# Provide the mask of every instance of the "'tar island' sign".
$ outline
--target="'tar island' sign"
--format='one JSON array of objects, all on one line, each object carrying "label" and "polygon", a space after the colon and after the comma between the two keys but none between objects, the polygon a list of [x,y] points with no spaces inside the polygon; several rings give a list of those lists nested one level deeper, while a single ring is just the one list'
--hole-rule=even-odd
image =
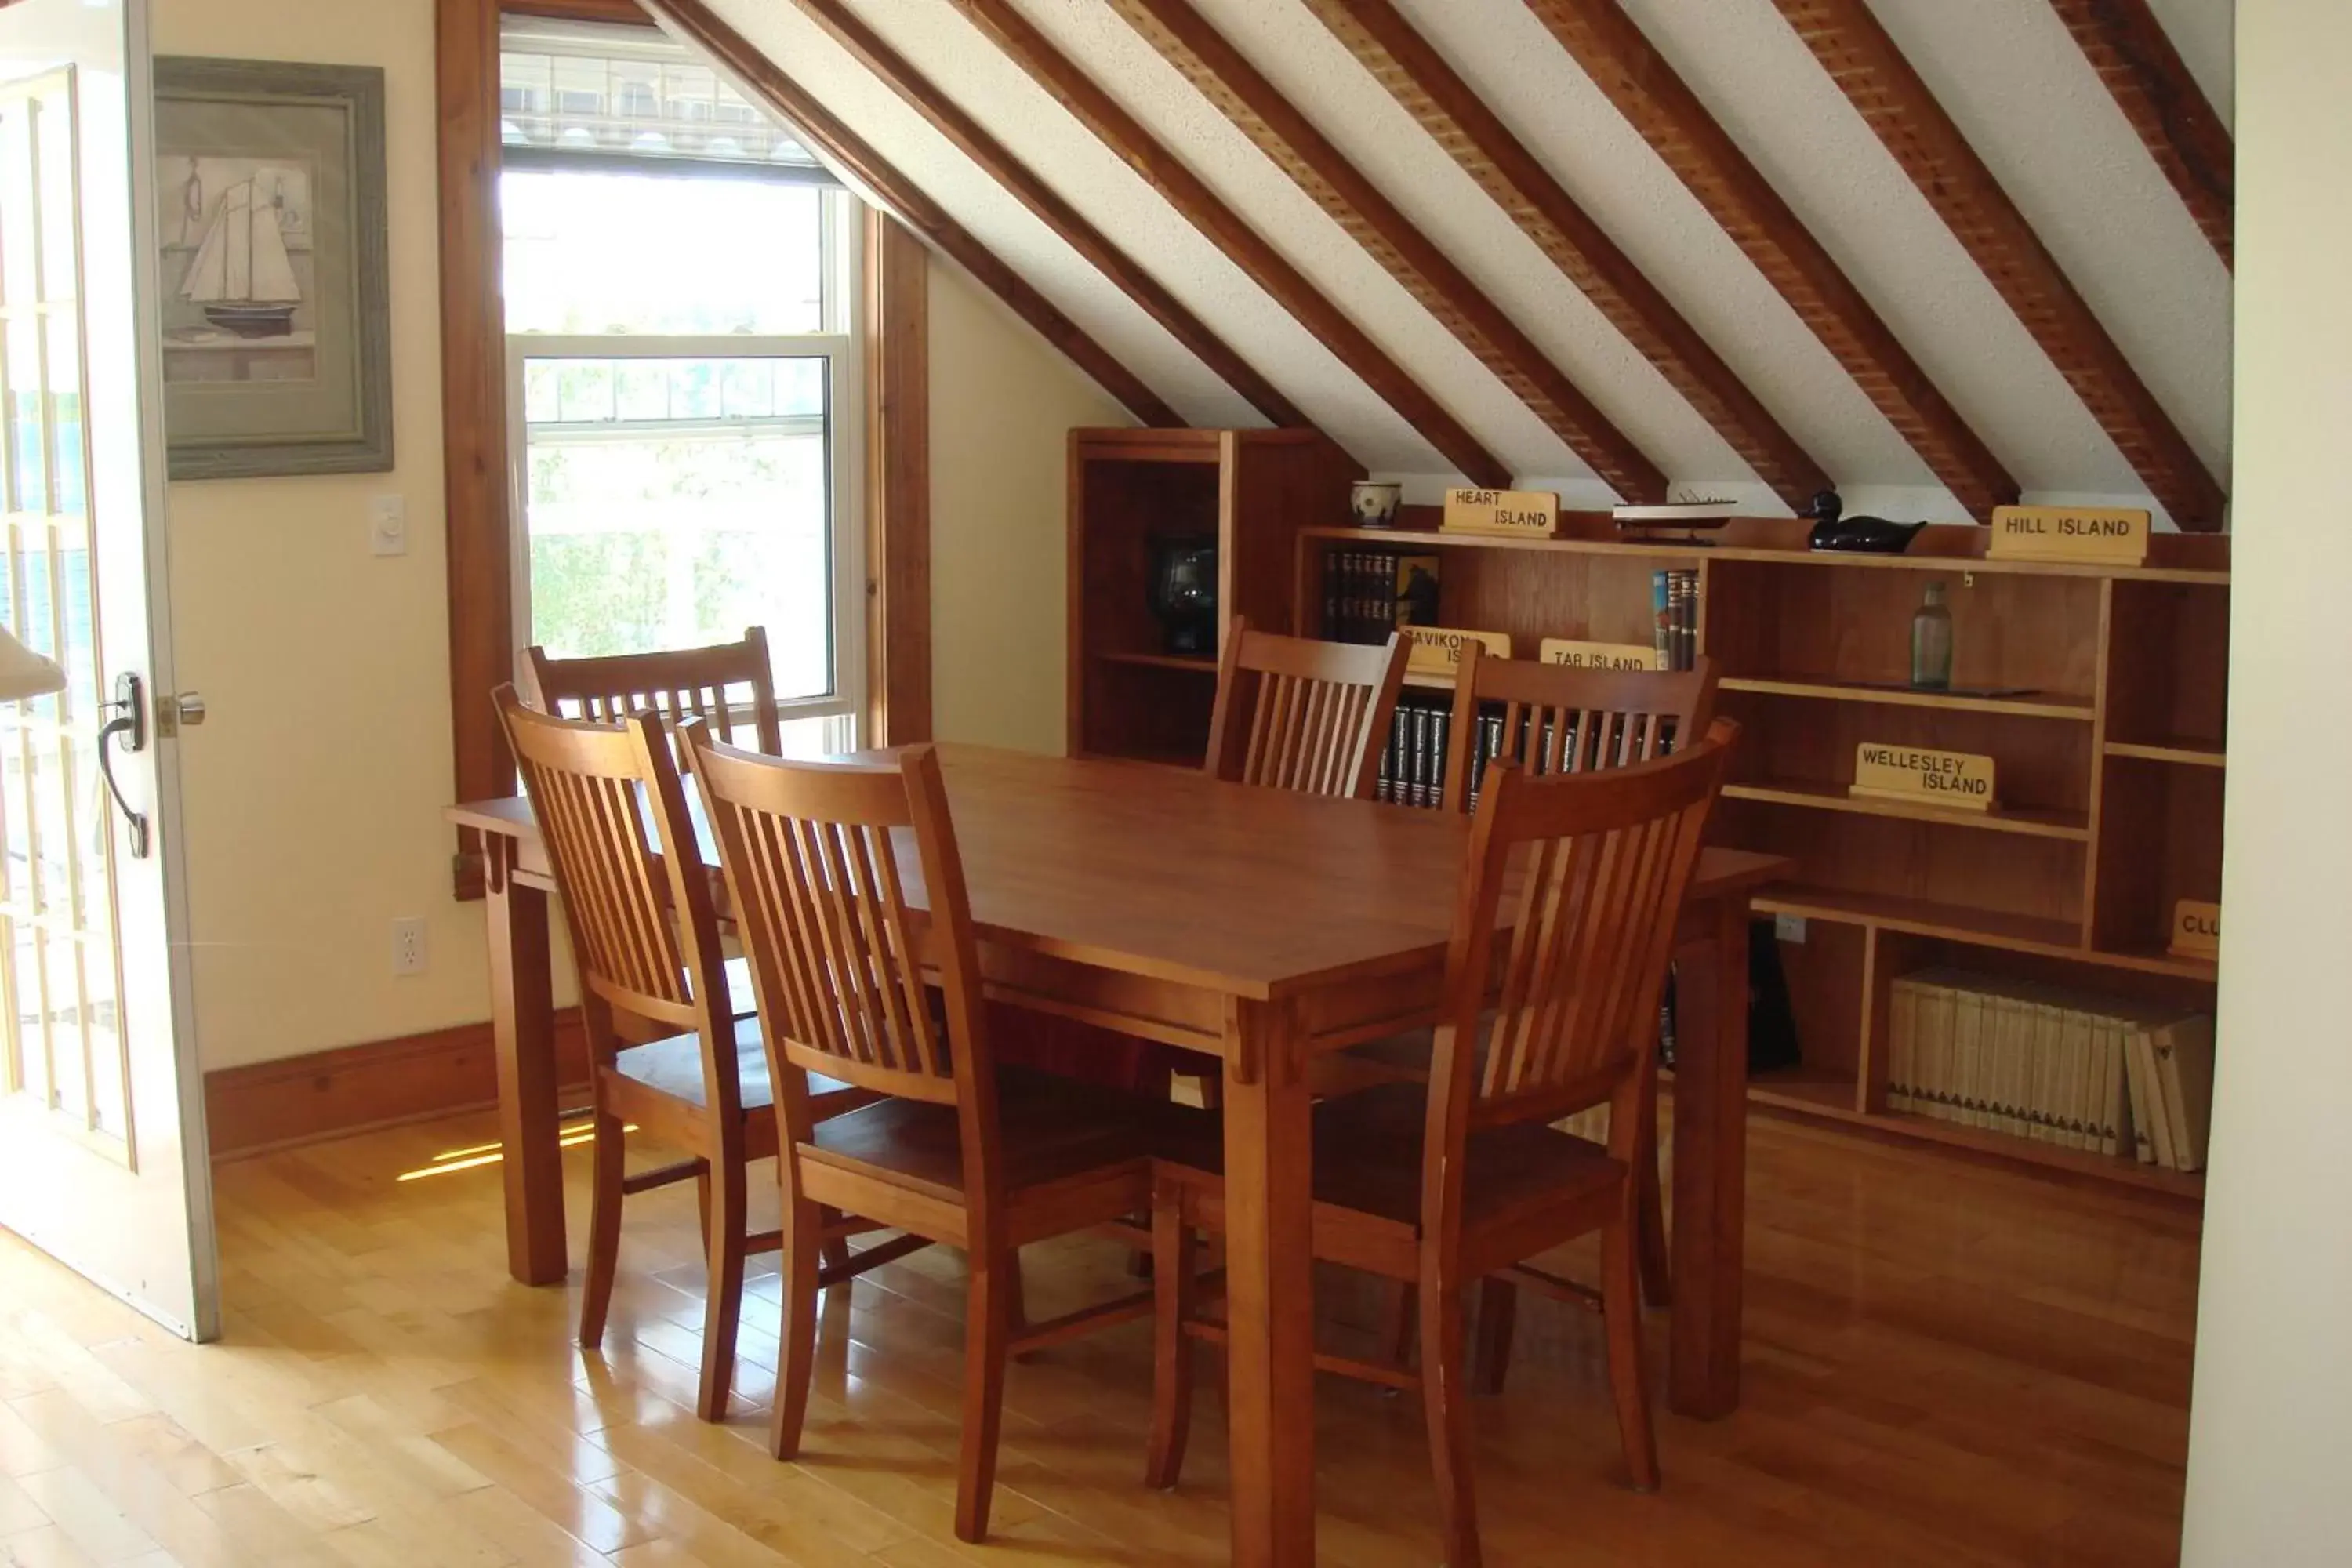
[{"label": "'tar island' sign", "polygon": [[2151,513],[2144,509],[2039,506],[2001,506],[1994,509],[1987,558],[2137,566],[2145,563],[2149,548]]},{"label": "'tar island' sign", "polygon": [[1559,498],[1556,493],[1462,488],[1453,488],[1446,492],[1441,526],[1443,531],[1466,532],[1512,537],[1548,538],[1557,532]]},{"label": "'tar island' sign", "polygon": [[1988,812],[1995,806],[1995,764],[1990,756],[1864,742],[1858,745],[1851,795]]}]

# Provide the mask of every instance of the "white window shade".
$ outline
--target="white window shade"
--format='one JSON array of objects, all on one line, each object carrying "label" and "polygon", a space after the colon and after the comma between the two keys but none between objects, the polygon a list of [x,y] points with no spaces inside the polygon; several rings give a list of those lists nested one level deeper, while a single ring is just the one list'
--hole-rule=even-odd
[{"label": "white window shade", "polygon": [[769,178],[833,184],[833,177],[789,132],[677,42],[652,29],[509,17],[503,22],[501,44],[501,136],[509,166],[653,165],[684,160],[730,166]]}]

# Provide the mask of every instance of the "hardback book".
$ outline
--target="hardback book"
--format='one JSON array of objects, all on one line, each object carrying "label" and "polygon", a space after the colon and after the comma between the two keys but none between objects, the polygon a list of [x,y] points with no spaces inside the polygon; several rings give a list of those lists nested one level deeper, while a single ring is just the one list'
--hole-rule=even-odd
[{"label": "hardback book", "polygon": [[2086,1106],[2088,1101],[2089,1016],[2076,1008],[2067,1010],[2060,1048],[2062,1076],[2056,1109],[2061,1134],[2058,1140],[2062,1146],[2078,1149],[2085,1147]]},{"label": "hardback book", "polygon": [[1891,988],[1889,1003],[1889,1040],[1886,1105],[1890,1111],[1909,1112],[1915,1109],[1916,1097],[1919,989],[1898,980]]},{"label": "hardback book", "polygon": [[2139,1163],[2156,1164],[2154,1113],[2146,1091],[2154,1079],[2154,1064],[2146,1030],[2131,1030],[2125,1039],[2126,1076],[2133,1129],[2133,1154]]},{"label": "hardback book", "polygon": [[2179,1019],[2151,1032],[2151,1046],[2162,1094],[2163,1116],[2172,1135],[2175,1168],[2188,1173],[2205,1168],[2214,1071],[2214,1035],[2212,1019],[2202,1016]]},{"label": "hardback book", "polygon": [[1955,1084],[1958,1114],[1956,1119],[1969,1126],[1984,1126],[1985,1115],[1980,1043],[1985,998],[1983,993],[1972,988],[1958,988],[1954,993],[1951,1034],[1954,1049]]},{"label": "hardback book", "polygon": [[1918,1002],[1919,1084],[1915,1102],[1920,1113],[1940,1120],[1957,1120],[1956,1110],[1951,1092],[1951,1032],[1953,993],[1947,987],[1928,982],[1920,983]]},{"label": "hardback book", "polygon": [[2142,1102],[2147,1110],[2152,1163],[2168,1169],[2178,1169],[2173,1134],[2163,1097],[2156,1059],[2154,1037],[2148,1030],[2135,1031],[2131,1047],[2133,1066],[2140,1082]]},{"label": "hardback book", "polygon": [[1669,572],[1662,569],[1654,572],[1652,578],[1653,600],[1653,630],[1654,650],[1661,668],[1672,668],[1675,647],[1670,613],[1672,595]]}]

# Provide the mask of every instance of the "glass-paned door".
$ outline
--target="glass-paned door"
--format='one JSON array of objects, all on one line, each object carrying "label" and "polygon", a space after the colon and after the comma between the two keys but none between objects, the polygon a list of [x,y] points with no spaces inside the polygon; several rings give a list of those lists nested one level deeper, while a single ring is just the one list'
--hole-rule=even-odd
[{"label": "glass-paned door", "polygon": [[[0,1224],[192,1338],[210,1337],[215,1323],[214,1244],[184,943],[175,774],[170,743],[154,742],[143,692],[170,689],[164,569],[152,141],[144,0],[21,0],[0,10],[0,624],[63,670],[61,690],[0,690]],[[144,675],[144,690],[118,693],[119,679]],[[122,802],[110,792],[101,762],[110,761]]]}]

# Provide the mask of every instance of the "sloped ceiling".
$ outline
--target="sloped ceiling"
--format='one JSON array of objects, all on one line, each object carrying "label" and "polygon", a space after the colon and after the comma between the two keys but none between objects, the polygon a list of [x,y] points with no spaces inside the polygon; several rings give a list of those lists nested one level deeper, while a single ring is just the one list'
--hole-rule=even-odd
[{"label": "sloped ceiling", "polygon": [[[1851,279],[2032,500],[2149,499],[2125,458],[1769,0],[1622,0],[1624,9]],[[2224,489],[2228,484],[2231,276],[2045,0],[1870,0],[1873,10]],[[1397,6],[1626,252],[1844,491],[1849,507],[1958,521],[1967,515],[1827,351],[1520,0],[1396,0]],[[1479,285],[1684,493],[1732,497],[1768,516],[1788,510],[1719,437],[1298,0],[1192,0],[1193,7],[1239,48]],[[1450,463],[946,0],[848,0],[865,22],[1131,255],[1360,461],[1424,500],[1453,479]],[[1559,489],[1572,505],[1606,506],[1612,493],[1550,429],[1103,0],[1015,0],[1018,10],[1191,167],[1531,487]],[[1249,405],[786,0],[709,0],[710,9],[832,110],[1197,426],[1262,424]],[[2183,61],[2225,122],[2231,114],[2229,0],[2150,0]]]}]

